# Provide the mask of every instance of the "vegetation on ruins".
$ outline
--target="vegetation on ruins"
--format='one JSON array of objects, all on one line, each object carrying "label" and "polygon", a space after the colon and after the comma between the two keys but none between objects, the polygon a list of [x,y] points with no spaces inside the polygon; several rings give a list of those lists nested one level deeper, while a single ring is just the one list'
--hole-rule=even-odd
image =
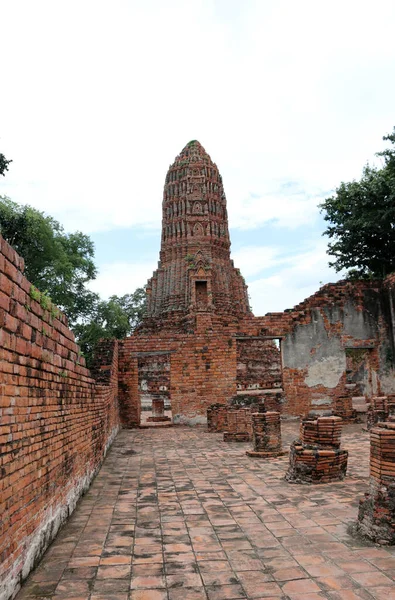
[{"label": "vegetation on ruins", "polygon": [[320,207],[329,225],[324,233],[332,240],[328,245],[328,252],[335,260],[330,263],[337,271],[348,269],[349,278],[382,278],[395,270],[395,127],[392,133],[383,137],[383,140],[390,142],[392,146],[382,152],[377,153],[383,160],[383,166],[379,168],[366,165],[363,170],[361,180],[346,183],[342,182],[336,190],[336,194],[323,202]]}]

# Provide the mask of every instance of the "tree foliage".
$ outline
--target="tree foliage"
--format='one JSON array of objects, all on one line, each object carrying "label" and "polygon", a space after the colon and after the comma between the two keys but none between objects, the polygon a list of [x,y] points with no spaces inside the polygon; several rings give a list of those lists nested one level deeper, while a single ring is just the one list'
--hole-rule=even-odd
[{"label": "tree foliage", "polygon": [[25,275],[33,285],[50,296],[53,302],[65,312],[72,327],[80,318],[88,318],[98,297],[86,287],[87,283],[96,277],[96,268],[93,261],[94,253],[93,243],[88,236],[80,232],[66,234],[60,224],[51,217],[27,205],[21,206],[4,197],[0,197],[0,231],[3,236],[25,260]]},{"label": "tree foliage", "polygon": [[146,303],[145,288],[137,288],[134,293],[125,295],[121,297],[115,296],[111,296],[108,301],[98,301],[88,322],[84,323],[78,323],[74,329],[81,349],[87,361],[88,367],[92,363],[95,347],[100,339],[111,338],[122,339],[130,335],[142,319],[145,311]]},{"label": "tree foliage", "polygon": [[5,156],[1,153],[0,154],[0,175],[5,175],[5,171],[9,170],[8,169],[8,165],[13,161],[11,160],[7,160]]},{"label": "tree foliage", "polygon": [[342,182],[336,190],[336,194],[323,202],[320,207],[325,220],[330,223],[324,233],[332,240],[328,245],[328,254],[334,257],[334,261],[329,264],[338,271],[349,268],[348,277],[367,277],[382,278],[395,270],[395,127],[393,133],[382,138],[393,146],[377,154],[383,158],[383,166],[380,168],[365,166],[360,180],[347,183]]},{"label": "tree foliage", "polygon": [[99,296],[88,288],[87,284],[96,277],[97,271],[94,261],[94,244],[88,236],[80,232],[68,234],[55,219],[27,205],[23,206],[16,204],[8,198],[0,196],[0,231],[3,236],[25,260],[25,274],[28,280],[65,313],[87,360],[88,365],[91,364],[95,346],[100,339],[107,338],[121,339],[129,335],[141,321],[145,310],[145,290],[139,287],[135,292],[121,297],[113,296],[107,301],[100,300]]}]

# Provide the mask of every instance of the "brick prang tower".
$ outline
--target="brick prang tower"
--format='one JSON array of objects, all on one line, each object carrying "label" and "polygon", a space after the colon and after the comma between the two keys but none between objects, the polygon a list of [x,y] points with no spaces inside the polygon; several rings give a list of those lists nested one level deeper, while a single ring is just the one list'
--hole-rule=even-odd
[{"label": "brick prang tower", "polygon": [[230,243],[225,195],[221,176],[216,165],[198,141],[194,140],[187,144],[168,170],[164,188],[162,212],[162,232],[160,258],[157,269],[147,284],[147,321],[160,321],[163,325],[176,324],[188,315],[198,312],[209,312],[219,316],[235,318],[250,314],[247,287],[242,276],[230,258]]}]

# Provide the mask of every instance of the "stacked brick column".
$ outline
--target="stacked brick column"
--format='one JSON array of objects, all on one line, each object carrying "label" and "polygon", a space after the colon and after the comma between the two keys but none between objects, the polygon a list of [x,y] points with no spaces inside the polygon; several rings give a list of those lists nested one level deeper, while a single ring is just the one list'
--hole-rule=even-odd
[{"label": "stacked brick column", "polygon": [[249,408],[241,408],[235,410],[229,409],[227,413],[227,429],[224,433],[224,442],[246,442],[250,441],[252,432],[251,419],[251,412]]},{"label": "stacked brick column", "polygon": [[280,413],[273,411],[265,411],[264,406],[261,406],[258,412],[252,413],[252,434],[253,450],[246,451],[246,455],[253,457],[260,457],[265,458],[278,456],[282,454]]},{"label": "stacked brick column", "polygon": [[320,417],[315,420],[308,418],[301,423],[300,434],[300,439],[293,442],[290,449],[290,462],[289,469],[285,477],[290,483],[325,483],[342,480],[345,476],[347,467],[348,451],[340,449],[342,418],[334,416],[329,417]]},{"label": "stacked brick column", "polygon": [[221,433],[227,430],[227,418],[228,406],[224,404],[216,403],[210,406],[207,410],[207,421],[208,431],[211,432]]},{"label": "stacked brick column", "polygon": [[384,544],[395,544],[395,423],[389,422],[387,423],[378,423],[371,431],[370,478],[370,490],[360,502],[358,520],[356,527],[357,532],[377,543]]},{"label": "stacked brick column", "polygon": [[166,416],[164,410],[164,399],[161,397],[157,398],[153,398],[152,403],[152,416],[148,417],[147,422],[162,422],[171,421],[170,417]]},{"label": "stacked brick column", "polygon": [[367,414],[367,426],[368,430],[375,426],[380,422],[393,421],[395,420],[395,395],[387,395],[389,396],[373,397]]},{"label": "stacked brick column", "polygon": [[335,399],[335,406],[334,411],[335,415],[341,417],[344,422],[350,423],[355,421],[357,417],[357,411],[353,407],[352,400],[352,396],[341,396]]}]

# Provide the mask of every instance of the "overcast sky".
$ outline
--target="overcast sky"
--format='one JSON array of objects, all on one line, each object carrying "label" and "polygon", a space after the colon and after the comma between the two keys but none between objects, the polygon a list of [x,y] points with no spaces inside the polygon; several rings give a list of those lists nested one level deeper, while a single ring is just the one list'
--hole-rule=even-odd
[{"label": "overcast sky", "polygon": [[0,0],[1,93],[0,98],[0,151],[13,161],[7,174],[0,182],[0,192],[23,204],[28,203],[54,216],[70,231],[77,229],[89,234],[95,242],[100,275],[92,287],[104,296],[130,292],[147,281],[156,265],[159,251],[162,192],[167,168],[188,141],[197,138],[220,168],[227,196],[233,258],[249,284],[252,307],[256,315],[293,306],[318,289],[321,284],[340,278],[327,265],[325,225],[316,205],[331,194],[341,181],[360,177],[362,166],[383,148],[382,136],[395,126],[395,0],[154,0]]}]

